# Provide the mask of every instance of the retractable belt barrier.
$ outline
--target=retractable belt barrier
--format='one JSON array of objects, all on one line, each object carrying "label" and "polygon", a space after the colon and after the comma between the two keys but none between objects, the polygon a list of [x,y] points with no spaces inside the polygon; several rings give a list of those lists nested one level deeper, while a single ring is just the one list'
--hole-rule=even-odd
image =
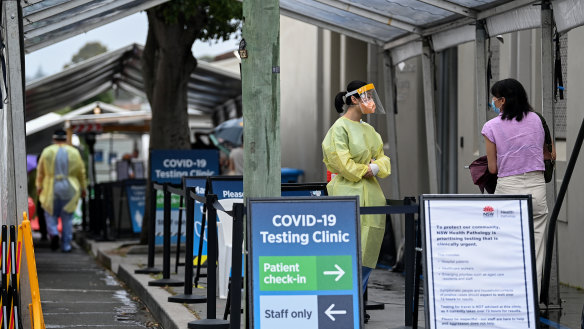
[{"label": "retractable belt barrier", "polygon": [[[217,211],[221,211],[233,218],[231,273],[242,273],[243,220],[245,209],[242,203],[235,203],[230,211],[224,209],[216,195],[211,193],[203,195],[198,194],[195,188],[186,186],[183,179],[183,188],[168,183],[160,184],[152,181],[150,188],[153,195],[157,190],[164,191],[163,274],[162,280],[149,281],[149,285],[161,286],[170,285],[180,286],[184,283],[184,294],[169,297],[168,302],[189,303],[207,303],[207,315],[205,319],[190,322],[187,328],[239,328],[241,320],[241,291],[243,283],[240,275],[232,275],[223,321],[216,318],[216,302],[218,246],[217,239]],[[203,215],[200,242],[202,243],[206,220],[206,231],[208,235],[207,282],[206,297],[192,294],[193,283],[193,266],[185,266],[184,282],[176,280],[170,278],[170,262],[171,258],[170,247],[171,224],[170,213],[170,194],[180,195],[186,212],[186,239],[185,264],[193,264],[194,210],[195,201],[203,204],[207,211],[207,219]],[[415,203],[415,198],[407,197],[398,205],[370,207],[360,207],[360,215],[377,214],[406,214],[405,229],[404,267],[406,283],[405,304],[405,325],[412,328],[417,328],[421,268],[421,239],[419,222],[414,215],[419,213],[419,205]],[[136,270],[136,273],[160,273],[154,266],[155,210],[155,197],[151,197],[150,206],[148,268]],[[177,248],[181,247],[179,238]],[[200,270],[200,262],[196,270]],[[226,321],[229,313],[230,320]]]}]

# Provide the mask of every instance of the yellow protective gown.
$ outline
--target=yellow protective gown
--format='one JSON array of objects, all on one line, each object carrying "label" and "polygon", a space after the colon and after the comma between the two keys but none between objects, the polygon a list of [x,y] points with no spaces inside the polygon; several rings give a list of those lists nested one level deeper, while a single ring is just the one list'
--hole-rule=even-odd
[{"label": "yellow protective gown", "polygon": [[42,207],[48,213],[52,215],[53,213],[54,196],[53,189],[55,179],[54,175],[55,169],[55,161],[58,150],[62,147],[66,149],[68,156],[68,175],[67,179],[75,191],[74,197],[65,205],[64,210],[69,213],[73,213],[77,206],[81,194],[81,190],[86,188],[85,166],[78,150],[71,146],[64,144],[54,144],[45,148],[42,153],[37,166],[37,170],[36,185],[37,189],[43,188],[39,196]]},{"label": "yellow protective gown", "polygon": [[[337,174],[327,185],[328,194],[332,196],[359,196],[360,206],[384,206],[386,202],[385,197],[376,177],[363,178],[372,158],[379,168],[377,177],[382,178],[387,177],[391,172],[390,159],[383,153],[383,143],[379,134],[367,123],[353,121],[342,116],[333,125],[327,133],[322,143],[323,155],[323,160],[328,170]],[[375,269],[378,258],[385,230],[385,215],[362,215],[360,224],[361,232],[362,265]]]}]

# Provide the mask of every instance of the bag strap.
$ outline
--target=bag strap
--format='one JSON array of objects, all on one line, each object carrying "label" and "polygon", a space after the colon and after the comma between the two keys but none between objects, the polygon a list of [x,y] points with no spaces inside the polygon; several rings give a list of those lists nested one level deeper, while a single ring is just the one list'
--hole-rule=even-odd
[{"label": "bag strap", "polygon": [[533,111],[540,119],[541,120],[544,131],[545,137],[545,144],[547,147],[549,152],[553,151],[552,150],[552,143],[551,136],[548,125],[547,125],[546,121],[543,116],[539,113],[535,111]]}]

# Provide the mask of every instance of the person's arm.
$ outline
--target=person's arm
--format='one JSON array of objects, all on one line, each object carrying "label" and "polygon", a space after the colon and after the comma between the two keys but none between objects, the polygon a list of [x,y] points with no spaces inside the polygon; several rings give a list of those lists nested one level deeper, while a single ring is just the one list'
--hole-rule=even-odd
[{"label": "person's arm", "polygon": [[391,167],[390,158],[384,154],[383,147],[383,143],[380,136],[378,134],[379,142],[379,147],[373,156],[372,162],[378,166],[379,170],[376,176],[380,178],[385,178],[391,174]]},{"label": "person's arm", "polygon": [[496,144],[495,144],[489,140],[486,136],[484,136],[486,147],[487,158],[488,164],[488,169],[491,174],[496,174],[498,170],[497,165],[497,155]]},{"label": "person's arm", "polygon": [[37,170],[35,183],[37,195],[38,197],[42,191],[42,187],[43,181],[45,174],[45,169],[44,158],[42,154],[40,155],[37,165]]},{"label": "person's arm", "polygon": [[332,135],[328,144],[323,146],[323,152],[325,156],[325,162],[327,167],[331,168],[346,179],[354,182],[358,182],[366,175],[372,175],[369,165],[357,163],[353,160],[348,147],[348,134],[341,128],[336,126],[336,130],[332,132]]},{"label": "person's arm", "polygon": [[80,187],[81,191],[81,197],[84,198],[86,197],[87,180],[86,175],[85,165],[80,153],[77,149],[73,148],[73,152],[75,160],[76,161],[78,166],[79,166],[79,170],[76,171],[77,175],[76,175],[79,182]]}]

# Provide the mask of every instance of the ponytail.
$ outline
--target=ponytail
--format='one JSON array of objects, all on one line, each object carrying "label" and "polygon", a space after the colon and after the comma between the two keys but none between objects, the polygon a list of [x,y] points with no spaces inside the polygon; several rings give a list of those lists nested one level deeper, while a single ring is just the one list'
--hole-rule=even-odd
[{"label": "ponytail", "polygon": [[339,113],[342,113],[344,109],[343,108],[344,104],[345,106],[345,101],[343,98],[345,97],[346,93],[346,92],[342,91],[344,92],[339,92],[335,97],[334,103],[336,111]]}]

